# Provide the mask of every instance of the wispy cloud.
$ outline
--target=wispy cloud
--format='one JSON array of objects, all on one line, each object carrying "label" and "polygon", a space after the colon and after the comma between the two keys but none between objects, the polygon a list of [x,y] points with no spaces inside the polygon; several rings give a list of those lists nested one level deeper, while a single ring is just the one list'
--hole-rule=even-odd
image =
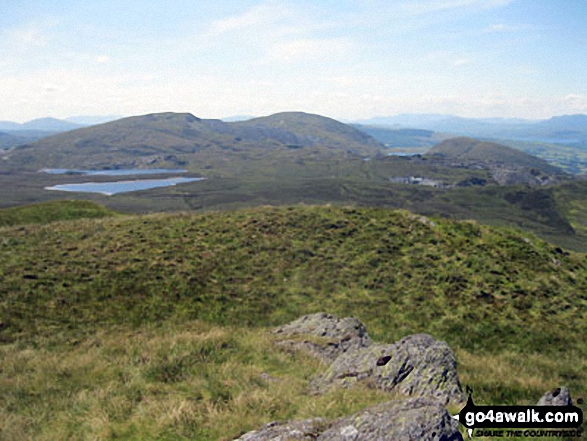
[{"label": "wispy cloud", "polygon": [[483,30],[484,33],[499,33],[514,32],[523,31],[531,29],[531,25],[527,24],[508,25],[503,23],[496,23],[491,25]]},{"label": "wispy cloud", "polygon": [[353,45],[348,39],[340,38],[324,38],[322,39],[299,39],[280,42],[271,46],[269,50],[269,60],[274,61],[288,63],[302,60],[319,59],[323,60],[328,58],[345,56]]},{"label": "wispy cloud", "polygon": [[471,63],[471,60],[468,58],[458,58],[452,62],[453,66],[458,67],[467,65]]},{"label": "wispy cloud", "polygon": [[49,38],[44,26],[36,24],[28,24],[21,27],[10,29],[5,33],[5,38],[9,44],[11,43],[18,46],[43,47],[47,45]]},{"label": "wispy cloud", "polygon": [[474,8],[480,10],[503,7],[509,4],[514,0],[413,0],[400,3],[395,9],[401,14],[416,16],[465,8]]},{"label": "wispy cloud", "polygon": [[215,37],[228,33],[238,31],[241,32],[253,28],[258,29],[273,25],[282,21],[292,15],[292,11],[286,5],[270,1],[255,6],[240,14],[227,17],[213,21],[209,27],[208,35]]},{"label": "wispy cloud", "polygon": [[104,64],[109,62],[110,61],[110,57],[106,55],[98,55],[94,57],[94,62],[95,62],[99,64]]}]

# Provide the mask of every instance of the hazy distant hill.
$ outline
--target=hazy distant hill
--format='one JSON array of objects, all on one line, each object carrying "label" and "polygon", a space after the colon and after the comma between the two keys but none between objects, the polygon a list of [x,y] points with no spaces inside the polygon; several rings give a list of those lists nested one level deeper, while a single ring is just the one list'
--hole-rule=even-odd
[{"label": "hazy distant hill", "polygon": [[438,144],[429,151],[426,156],[440,156],[449,159],[461,161],[477,161],[481,162],[501,164],[509,166],[535,168],[547,173],[561,173],[561,170],[536,157],[515,149],[500,144],[464,137],[459,137],[446,140]]},{"label": "hazy distant hill", "polygon": [[124,165],[138,165],[136,161],[159,162],[168,160],[184,163],[204,158],[217,157],[220,151],[224,159],[232,155],[262,154],[274,151],[289,151],[310,148],[317,154],[340,154],[375,155],[384,147],[368,135],[352,127],[329,118],[298,112],[287,112],[246,121],[229,123],[218,120],[204,120],[187,113],[161,113],[125,118],[115,121],[55,135],[15,150],[9,159],[10,165],[38,167],[112,167]]},{"label": "hazy distant hill", "polygon": [[30,143],[55,133],[55,132],[42,131],[38,130],[17,130],[13,131],[4,131],[0,132],[0,150],[5,150],[10,149],[23,144]]},{"label": "hazy distant hill", "polygon": [[0,121],[0,131],[35,131],[56,132],[60,132],[77,129],[85,126],[84,125],[53,118],[39,118],[23,123],[19,123],[8,121]]},{"label": "hazy distant hill", "polygon": [[451,133],[476,134],[491,132],[498,130],[518,128],[523,128],[533,124],[535,121],[521,119],[509,118],[465,118],[452,115],[436,114],[401,114],[396,116],[379,117],[358,121],[358,123],[366,125],[386,126],[397,128],[414,128]]},{"label": "hazy distant hill", "polygon": [[389,128],[414,128],[477,137],[503,139],[509,139],[521,141],[534,141],[576,146],[587,150],[587,115],[569,115],[557,116],[544,120],[529,120],[513,118],[464,118],[451,115],[431,114],[403,114],[394,116],[372,118],[367,120],[357,121],[361,124],[375,126],[385,126]]},{"label": "hazy distant hill", "polygon": [[403,128],[395,128],[378,126],[374,126],[358,124],[353,124],[354,127],[368,134],[388,147],[431,147],[444,139],[443,135],[430,130]]},{"label": "hazy distant hill", "polygon": [[574,115],[566,115],[553,117],[547,120],[540,122],[541,127],[547,127],[553,129],[565,130],[572,129],[587,130],[587,115],[581,114]]},{"label": "hazy distant hill", "polygon": [[123,115],[79,115],[81,116],[68,117],[65,121],[84,126],[106,123],[112,121],[123,118]]},{"label": "hazy distant hill", "polygon": [[285,112],[235,123],[234,126],[248,130],[255,128],[259,129],[278,138],[292,134],[296,137],[292,140],[301,145],[310,145],[327,144],[343,148],[361,146],[379,148],[380,144],[367,134],[351,126],[327,117],[299,112]]}]

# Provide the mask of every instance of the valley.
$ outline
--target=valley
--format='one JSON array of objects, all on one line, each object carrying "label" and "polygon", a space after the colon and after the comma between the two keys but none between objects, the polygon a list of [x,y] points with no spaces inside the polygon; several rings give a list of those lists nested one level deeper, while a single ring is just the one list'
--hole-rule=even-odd
[{"label": "valley", "polygon": [[[472,219],[492,225],[511,226],[531,231],[561,246],[576,250],[587,250],[584,219],[572,213],[582,210],[584,201],[579,190],[587,185],[579,175],[572,175],[545,161],[499,144],[463,138],[445,139],[423,155],[407,156],[388,155],[389,148],[357,129],[321,116],[292,112],[228,124],[217,120],[201,120],[191,115],[167,113],[128,118],[60,134],[9,151],[0,162],[0,208],[66,198],[95,201],[119,212],[143,213],[182,210],[203,211],[232,209],[265,205],[318,204],[330,203],[407,209],[417,213],[457,219]],[[112,175],[129,168],[140,170],[154,180],[170,178],[156,169],[186,170],[182,177],[205,180],[175,186],[107,196],[88,193],[65,193],[45,190],[57,186],[78,186],[92,182],[100,186],[113,181]],[[58,175],[38,171],[52,168],[105,170],[90,177],[74,172]],[[402,131],[402,137],[432,137],[432,131]],[[414,185],[414,183],[433,181],[435,186]]]}]

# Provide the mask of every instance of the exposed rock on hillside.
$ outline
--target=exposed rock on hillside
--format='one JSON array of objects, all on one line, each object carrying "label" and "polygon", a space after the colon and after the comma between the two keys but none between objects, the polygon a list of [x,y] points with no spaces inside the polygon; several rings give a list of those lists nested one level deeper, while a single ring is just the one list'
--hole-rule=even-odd
[{"label": "exposed rock on hillside", "polygon": [[277,440],[316,440],[320,433],[332,424],[325,420],[320,418],[315,418],[299,421],[281,422],[274,422],[267,424],[258,430],[249,432],[240,437],[235,441],[254,441]]},{"label": "exposed rock on hillside", "polygon": [[411,396],[432,398],[444,403],[452,402],[457,403],[463,402],[465,398],[457,375],[455,355],[446,342],[438,341],[426,334],[417,334],[408,336],[393,344],[372,344],[365,327],[359,320],[349,317],[341,319],[325,313],[318,313],[302,317],[273,331],[275,334],[293,337],[276,342],[280,346],[303,350],[331,365],[326,372],[312,381],[311,388],[315,393],[322,393],[334,386],[349,387],[360,381],[367,381],[382,390]]},{"label": "exposed rock on hillside", "polygon": [[[356,318],[348,317],[341,319],[327,313],[317,313],[304,316],[290,323],[275,329],[274,333],[283,336],[294,337],[276,342],[280,346],[297,350],[303,350],[319,358],[326,363],[331,363],[341,354],[353,348],[364,348],[371,345],[371,340],[364,325]],[[319,338],[308,339],[303,336],[313,336]]]},{"label": "exposed rock on hillside", "polygon": [[362,440],[366,441],[375,440],[420,440],[451,441],[462,440],[457,423],[450,415],[444,407],[437,402],[430,400],[418,398],[388,402],[348,417],[337,420],[328,430],[318,437],[319,440]]},{"label": "exposed rock on hillside", "polygon": [[443,403],[453,402],[458,403],[463,402],[465,398],[457,375],[455,355],[446,342],[438,341],[426,334],[417,334],[406,337],[391,345],[379,344],[364,348],[357,348],[344,353],[335,360],[325,374],[313,380],[312,387],[317,391],[323,392],[333,386],[349,387],[359,381],[366,380],[372,381],[376,387],[389,392],[399,392],[406,395],[433,398]]},{"label": "exposed rock on hillside", "polygon": [[553,406],[568,406],[573,405],[569,390],[565,387],[554,389],[544,394],[536,405]]},{"label": "exposed rock on hillside", "polygon": [[360,440],[364,441],[389,440],[455,441],[463,439],[458,430],[458,423],[453,419],[442,405],[436,401],[419,398],[406,399],[408,400],[393,401],[376,406],[350,416],[341,418],[331,422],[320,419],[314,419],[283,423],[271,423],[256,431],[250,432],[240,437],[238,441],[301,440]]}]

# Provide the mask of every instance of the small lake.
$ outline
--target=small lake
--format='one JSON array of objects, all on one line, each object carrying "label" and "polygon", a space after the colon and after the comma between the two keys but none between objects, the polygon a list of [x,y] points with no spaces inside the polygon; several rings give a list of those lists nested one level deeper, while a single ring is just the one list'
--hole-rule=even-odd
[{"label": "small lake", "polygon": [[38,171],[50,174],[88,175],[116,176],[137,175],[163,174],[168,173],[184,173],[188,170],[182,169],[122,169],[100,170],[90,170],[68,169],[48,169],[44,168]]},{"label": "small lake", "polygon": [[103,182],[99,183],[91,182],[76,184],[66,184],[49,187],[45,187],[46,190],[51,190],[75,192],[81,192],[98,193],[110,196],[115,194],[149,189],[163,187],[174,186],[178,184],[203,180],[204,178],[189,178],[175,177],[177,178],[159,179],[151,179],[126,181],[108,182]]},{"label": "small lake", "polygon": [[395,151],[393,152],[387,152],[386,155],[389,156],[414,156],[418,154],[419,153],[403,152],[399,151]]}]

